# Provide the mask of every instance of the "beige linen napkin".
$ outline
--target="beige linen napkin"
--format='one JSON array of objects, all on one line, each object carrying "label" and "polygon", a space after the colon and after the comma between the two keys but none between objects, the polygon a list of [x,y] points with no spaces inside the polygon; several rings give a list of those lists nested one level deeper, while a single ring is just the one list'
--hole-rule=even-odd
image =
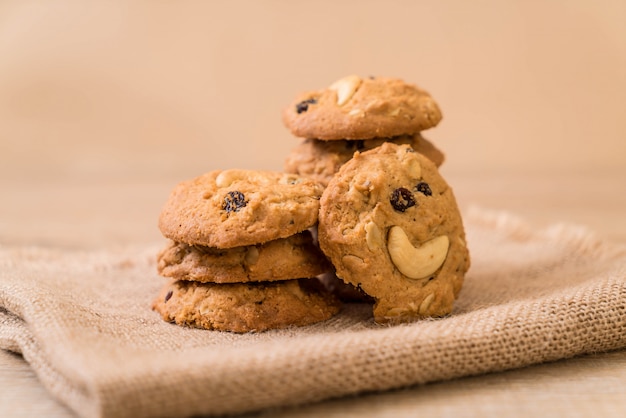
[{"label": "beige linen napkin", "polygon": [[473,263],[452,316],[394,327],[375,326],[368,305],[347,305],[335,319],[314,326],[243,335],[184,328],[163,322],[149,307],[164,280],[156,275],[154,256],[160,246],[87,252],[33,248],[0,248],[0,348],[21,353],[51,393],[83,417],[179,416],[234,413],[298,404],[367,391],[376,391],[507,369],[584,354],[626,347],[626,248],[598,240],[582,228],[562,225],[536,230],[507,214],[472,210],[464,216]]}]

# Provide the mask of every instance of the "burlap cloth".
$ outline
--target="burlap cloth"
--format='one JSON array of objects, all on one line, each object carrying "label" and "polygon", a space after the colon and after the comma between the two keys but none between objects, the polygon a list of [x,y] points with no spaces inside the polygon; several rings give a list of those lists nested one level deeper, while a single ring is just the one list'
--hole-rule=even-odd
[{"label": "burlap cloth", "polygon": [[376,391],[513,368],[626,346],[626,248],[600,241],[584,229],[563,225],[537,230],[506,214],[473,210],[464,215],[473,264],[452,316],[391,328],[374,325],[368,305],[348,305],[335,319],[314,326],[255,334],[240,335],[184,328],[163,322],[149,307],[163,281],[155,272],[154,254],[160,246],[87,252],[33,248],[0,248],[0,348],[23,354],[49,392],[84,417],[129,417],[235,413],[285,405],[293,405],[368,391]]}]

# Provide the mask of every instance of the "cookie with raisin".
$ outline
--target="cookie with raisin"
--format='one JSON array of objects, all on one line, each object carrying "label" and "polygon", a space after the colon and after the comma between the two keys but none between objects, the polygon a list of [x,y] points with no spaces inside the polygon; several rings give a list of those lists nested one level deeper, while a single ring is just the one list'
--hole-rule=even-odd
[{"label": "cookie with raisin", "polygon": [[170,240],[157,256],[157,268],[160,275],[178,280],[221,283],[272,281],[291,279],[297,277],[314,277],[330,271],[332,267],[317,245],[313,241],[311,232],[307,230],[289,237],[270,241],[260,244],[223,249],[175,242]]},{"label": "cookie with raisin", "polygon": [[287,237],[305,230],[316,224],[319,210],[319,201],[323,188],[321,184],[309,178],[292,174],[270,171],[246,170],[216,170],[180,183],[173,189],[160,214],[158,225],[163,235],[174,241],[187,244],[221,248],[228,248],[253,245]]},{"label": "cookie with raisin", "polygon": [[324,140],[365,139],[410,135],[434,127],[440,122],[442,115],[439,107],[429,93],[414,85],[397,78],[377,77],[362,78],[354,74],[338,80],[325,89],[302,93],[289,105],[284,110],[282,115],[284,124],[296,137],[313,138]]},{"label": "cookie with raisin", "polygon": [[424,155],[434,162],[437,167],[441,166],[445,158],[444,153],[433,144],[419,134],[389,138],[382,138],[362,140],[342,140],[326,141],[315,139],[305,139],[298,146],[294,148],[285,160],[284,168],[287,172],[310,177],[326,186],[330,180],[343,164],[352,158],[355,151],[363,152],[377,147],[386,142],[392,142],[396,144],[409,144],[415,151]]},{"label": "cookie with raisin", "polygon": [[339,312],[341,303],[321,285],[317,279],[300,279],[267,283],[232,283],[226,284],[204,283],[189,281],[175,281],[167,283],[153,302],[152,307],[166,321],[188,326],[212,330],[229,331],[237,333],[257,332],[294,326],[305,326],[330,319]]},{"label": "cookie with raisin", "polygon": [[434,163],[408,146],[386,142],[379,147],[362,153],[357,152],[330,181],[322,196],[318,228],[319,245],[334,265],[338,277],[358,288],[375,299],[373,311],[375,321],[379,323],[401,323],[432,316],[444,316],[452,311],[454,301],[461,289],[465,274],[469,267],[470,261],[462,219],[452,190],[440,174]]}]

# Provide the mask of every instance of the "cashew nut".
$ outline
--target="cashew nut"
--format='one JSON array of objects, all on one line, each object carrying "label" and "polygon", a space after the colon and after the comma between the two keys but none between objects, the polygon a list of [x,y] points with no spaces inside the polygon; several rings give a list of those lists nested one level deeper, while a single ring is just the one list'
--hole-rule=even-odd
[{"label": "cashew nut", "polygon": [[370,221],[365,226],[366,237],[366,241],[368,248],[372,251],[376,250],[383,247],[383,240],[382,235],[379,228],[375,223]]},{"label": "cashew nut", "polygon": [[387,247],[392,260],[394,264],[402,274],[412,279],[418,279],[425,278],[432,274],[442,265],[446,258],[449,246],[449,239],[445,234],[434,238],[424,243],[417,248],[412,245],[404,230],[398,226],[394,226],[389,230]]},{"label": "cashew nut", "polygon": [[348,113],[349,116],[357,117],[365,117],[365,113],[362,109],[356,108],[351,110]]},{"label": "cashew nut", "polygon": [[336,91],[337,95],[337,105],[341,106],[347,102],[351,98],[358,88],[362,82],[361,77],[354,75],[350,75],[334,82],[328,89]]},{"label": "cashew nut", "polygon": [[409,160],[404,164],[406,167],[406,171],[409,176],[414,179],[420,179],[421,177],[421,166],[419,160],[413,158]]},{"label": "cashew nut", "polygon": [[429,295],[425,297],[423,301],[420,304],[418,311],[418,313],[422,315],[426,315],[434,299],[435,294],[434,293],[430,293]]},{"label": "cashew nut", "polygon": [[232,183],[238,180],[244,179],[247,173],[243,170],[231,169],[223,171],[217,176],[215,180],[216,186],[221,188],[225,187],[229,187]]}]

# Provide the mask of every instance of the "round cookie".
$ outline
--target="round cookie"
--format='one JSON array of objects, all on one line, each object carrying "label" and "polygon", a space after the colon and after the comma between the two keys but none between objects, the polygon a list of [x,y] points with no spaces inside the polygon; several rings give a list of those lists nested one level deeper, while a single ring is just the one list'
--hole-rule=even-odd
[{"label": "round cookie", "polygon": [[223,170],[216,170],[178,184],[171,193],[159,217],[159,228],[165,237],[177,242],[223,248],[252,245],[290,236],[316,225],[319,207],[319,199],[324,186],[311,179],[291,174],[269,171],[241,170]]},{"label": "round cookie", "polygon": [[452,191],[431,161],[408,146],[386,142],[378,148],[362,153],[358,153],[339,170],[322,195],[318,231],[319,245],[335,266],[337,276],[362,290],[376,300],[373,311],[377,323],[402,323],[429,316],[442,316],[451,312],[454,301],[462,286],[464,276],[470,264],[462,220]]},{"label": "round cookie", "polygon": [[378,77],[362,78],[354,74],[337,81],[324,90],[307,92],[299,95],[283,112],[283,123],[297,137],[327,140],[380,138],[411,134],[436,126],[443,116],[437,104],[427,92],[414,85],[395,78]]},{"label": "round cookie", "polygon": [[344,140],[326,141],[314,139],[306,139],[292,151],[285,161],[284,168],[286,172],[309,177],[321,183],[326,186],[330,180],[343,164],[352,158],[355,151],[363,152],[377,147],[386,142],[392,142],[396,144],[408,144],[417,152],[421,153],[433,161],[437,167],[441,166],[445,158],[444,154],[429,141],[418,134],[413,135],[407,135],[391,138],[383,138],[364,140]]},{"label": "round cookie", "polygon": [[200,328],[241,333],[248,332],[256,332],[293,326],[303,326],[326,320],[337,314],[340,308],[340,302],[323,288],[317,279],[302,279],[268,283],[244,283],[224,284],[202,283],[187,281],[175,281],[165,285],[151,307],[159,313],[165,321]]},{"label": "round cookie", "polygon": [[310,231],[304,231],[289,237],[275,240],[262,244],[224,249],[168,241],[167,245],[157,256],[157,268],[160,275],[178,280],[186,280],[204,282],[225,283],[269,281],[284,280],[303,277],[313,277],[332,270],[332,267],[320,249],[314,243]]}]

